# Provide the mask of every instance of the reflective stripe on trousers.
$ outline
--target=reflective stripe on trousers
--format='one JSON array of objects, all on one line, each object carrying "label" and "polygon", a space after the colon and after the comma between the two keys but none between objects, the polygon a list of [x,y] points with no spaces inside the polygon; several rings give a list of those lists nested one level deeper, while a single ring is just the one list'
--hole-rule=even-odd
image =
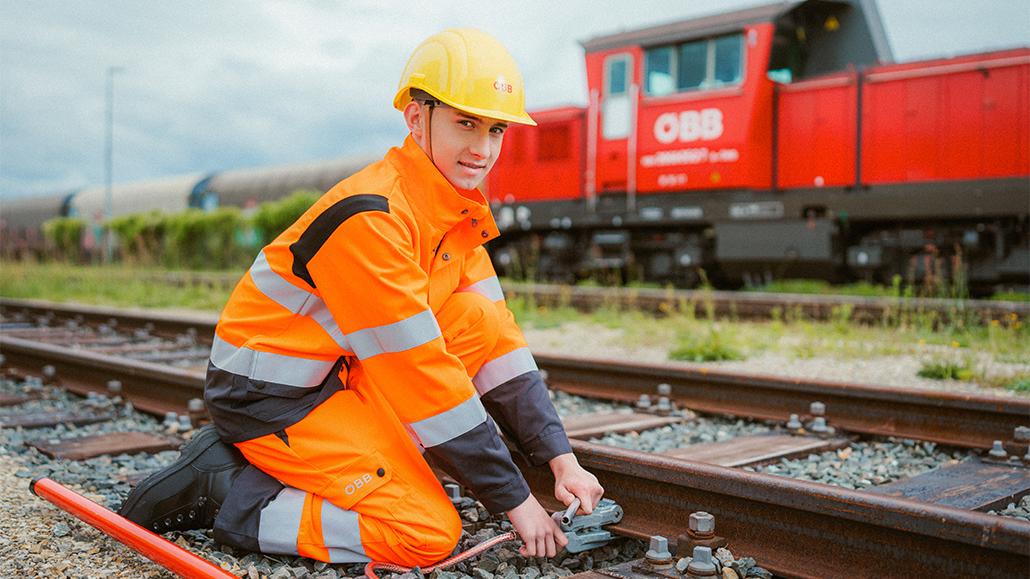
[{"label": "reflective stripe on trousers", "polygon": [[318,497],[308,497],[305,492],[287,486],[260,512],[259,533],[259,545],[262,553],[269,554],[303,555],[297,541],[306,518],[312,518],[304,509],[319,509],[321,533],[320,543],[328,552],[331,563],[361,562],[370,560],[362,548],[358,513],[342,509]]}]

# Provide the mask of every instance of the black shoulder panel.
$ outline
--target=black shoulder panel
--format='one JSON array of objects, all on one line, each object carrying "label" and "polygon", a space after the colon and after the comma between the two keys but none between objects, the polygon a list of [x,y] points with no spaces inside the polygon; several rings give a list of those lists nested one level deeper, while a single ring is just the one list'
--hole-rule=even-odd
[{"label": "black shoulder panel", "polygon": [[317,253],[336,229],[345,221],[356,214],[368,211],[378,211],[389,213],[388,201],[385,197],[377,195],[355,195],[340,200],[316,217],[296,242],[290,245],[290,250],[294,257],[292,272],[297,276],[304,280],[312,287],[316,287],[307,269],[307,264]]}]

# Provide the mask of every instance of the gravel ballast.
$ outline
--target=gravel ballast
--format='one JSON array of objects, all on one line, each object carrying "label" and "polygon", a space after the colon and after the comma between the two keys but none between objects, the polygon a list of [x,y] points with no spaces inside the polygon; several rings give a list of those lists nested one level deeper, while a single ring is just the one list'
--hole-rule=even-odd
[{"label": "gravel ballast", "polygon": [[[134,431],[189,436],[190,432],[179,432],[177,426],[166,426],[157,420],[110,401],[91,402],[97,410],[117,413],[116,420],[77,427],[64,425],[30,430],[18,428],[0,429],[0,485],[5,516],[0,519],[0,577],[50,576],[55,577],[168,577],[172,575],[131,550],[42,499],[30,495],[29,480],[46,475],[112,510],[117,510],[137,479],[176,460],[178,451],[144,454],[104,456],[82,461],[54,460],[23,444],[27,440],[52,440],[115,432]],[[430,575],[433,579],[529,579],[561,577],[641,557],[645,549],[640,541],[617,537],[610,545],[576,555],[565,553],[553,559],[523,557],[517,553],[520,542],[507,543],[476,558]],[[168,539],[241,577],[280,579],[298,577],[323,579],[362,576],[365,564],[332,565],[301,557],[271,556],[236,551],[216,544],[209,529],[167,534]],[[493,517],[477,502],[465,496],[457,506],[466,527],[459,542],[462,551],[513,528],[505,517]],[[41,398],[16,407],[0,408],[0,415],[41,411],[82,409],[83,399],[45,386]],[[26,386],[3,379],[0,392],[21,394]]]}]

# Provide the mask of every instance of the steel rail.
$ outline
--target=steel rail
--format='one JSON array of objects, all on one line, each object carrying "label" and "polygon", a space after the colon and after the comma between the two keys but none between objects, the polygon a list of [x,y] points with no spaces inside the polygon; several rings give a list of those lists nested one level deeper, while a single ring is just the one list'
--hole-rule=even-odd
[{"label": "steel rail", "polygon": [[8,317],[13,313],[23,312],[33,317],[53,316],[55,320],[71,320],[94,325],[106,324],[112,319],[117,320],[117,330],[147,330],[159,335],[179,335],[194,331],[202,341],[211,342],[218,316],[214,314],[178,314],[102,306],[75,304],[65,304],[39,300],[1,298],[0,303],[0,313]]},{"label": "steel rail", "polygon": [[[831,426],[858,433],[929,440],[958,447],[986,449],[996,440],[1010,440],[1015,427],[1030,424],[1030,400],[975,394],[967,394],[743,374],[701,369],[695,370],[668,366],[624,363],[536,354],[537,365],[548,371],[550,386],[575,394],[631,402],[643,394],[654,394],[657,383],[668,383],[672,387],[671,398],[681,406],[704,412],[729,414],[753,419],[786,420],[790,414],[804,415],[812,401],[825,402]],[[152,328],[154,333],[174,335],[193,330],[202,341],[214,334],[215,315],[170,315],[92,306],[74,306],[22,300],[3,300],[0,307],[28,311],[34,316],[44,316],[49,310],[62,317],[102,324],[115,317],[122,328]]]},{"label": "steel rail", "polygon": [[55,366],[55,383],[74,393],[84,396],[90,392],[104,393],[109,380],[116,379],[122,383],[122,397],[131,401],[136,409],[160,416],[169,411],[181,413],[187,408],[188,401],[193,398],[203,398],[204,373],[184,370],[169,366],[106,355],[7,336],[0,336],[0,352],[6,357],[5,366],[39,374],[46,365]]},{"label": "steel rail", "polygon": [[[704,510],[717,516],[717,533],[729,539],[734,550],[755,557],[765,567],[784,576],[807,578],[910,576],[974,576],[986,570],[1015,577],[1030,564],[1030,523],[886,496],[601,446],[575,440],[571,441],[581,464],[600,478],[608,495],[621,503],[627,515],[617,531],[637,538],[663,533],[674,540],[684,531],[689,512]],[[7,357],[7,365],[34,371],[46,364],[57,364],[59,383],[74,389],[100,390],[109,378],[121,379],[124,393],[138,408],[162,413],[167,403],[181,408],[202,389],[203,375],[157,365],[129,361],[0,336],[0,348]],[[536,495],[547,507],[558,508],[553,496],[553,480],[547,469],[522,467]]]},{"label": "steel rail", "polygon": [[819,401],[826,405],[826,415],[831,426],[857,433],[912,438],[969,448],[990,448],[994,440],[1012,439],[1014,428],[1030,424],[1030,400],[1026,399],[829,382],[670,367],[537,355],[538,366],[548,372],[548,383],[552,388],[579,395],[631,402],[642,394],[655,395],[657,384],[666,383],[671,387],[670,399],[679,405],[696,411],[770,420],[786,420],[790,414],[806,415],[810,402]]},{"label": "steel rail", "polygon": [[906,315],[935,315],[941,321],[970,315],[983,321],[1000,320],[1013,315],[1024,321],[1030,314],[1030,303],[987,300],[956,300],[932,298],[903,298],[836,295],[753,293],[747,292],[610,287],[587,287],[506,282],[502,286],[508,298],[517,296],[534,301],[537,305],[568,306],[583,310],[590,310],[606,307],[638,310],[665,315],[692,309],[697,316],[707,316],[709,306],[716,317],[768,320],[778,311],[780,316],[789,318],[795,310],[808,319],[823,320],[832,319],[843,307],[850,308],[852,319],[868,323],[876,323]]},{"label": "steel rail", "polygon": [[[626,515],[615,531],[641,539],[658,533],[676,542],[685,529],[690,512],[706,511],[715,515],[717,535],[727,538],[732,551],[753,557],[764,567],[782,576],[811,579],[905,577],[1022,576],[1030,566],[1030,522],[786,478],[691,462],[572,440],[572,445],[580,463],[598,477],[608,496],[622,505]],[[553,498],[553,479],[547,467],[522,468],[535,494],[548,509],[561,507]]]}]

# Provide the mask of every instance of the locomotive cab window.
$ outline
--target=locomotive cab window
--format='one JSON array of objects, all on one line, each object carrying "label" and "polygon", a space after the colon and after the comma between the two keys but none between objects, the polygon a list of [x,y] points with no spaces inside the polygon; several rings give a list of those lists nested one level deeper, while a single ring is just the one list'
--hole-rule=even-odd
[{"label": "locomotive cab window", "polygon": [[629,91],[632,60],[630,55],[622,53],[610,56],[605,59],[604,70],[605,74],[604,87],[605,91],[602,106],[602,135],[607,140],[623,139],[628,137],[630,131],[631,103]]},{"label": "locomotive cab window", "polygon": [[645,91],[650,96],[660,96],[681,92],[739,85],[743,77],[743,33],[693,41],[670,46],[663,46],[647,49],[645,56]]}]

